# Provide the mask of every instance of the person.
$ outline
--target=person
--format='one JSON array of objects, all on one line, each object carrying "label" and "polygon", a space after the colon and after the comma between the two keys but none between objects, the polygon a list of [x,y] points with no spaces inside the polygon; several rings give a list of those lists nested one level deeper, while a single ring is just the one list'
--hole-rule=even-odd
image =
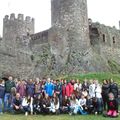
[{"label": "person", "polygon": [[70,99],[70,111],[69,115],[75,114],[80,113],[78,114],[86,115],[88,113],[84,111],[82,107],[79,103],[79,102],[76,98],[74,94],[73,94]]},{"label": "person", "polygon": [[101,95],[102,91],[101,87],[98,81],[97,79],[95,82],[95,97],[97,101],[97,104],[95,114],[102,114],[103,110],[103,106],[102,93]]},{"label": "person", "polygon": [[22,106],[22,100],[19,93],[16,93],[16,95],[14,99],[13,100],[13,104],[12,102],[13,106],[12,104],[13,110],[13,112],[16,113],[21,113],[23,109]]},{"label": "person", "polygon": [[74,84],[74,94],[76,95],[81,91],[82,87],[82,85],[78,79],[77,79],[75,83]]},{"label": "person", "polygon": [[96,97],[95,96],[95,85],[93,80],[90,80],[89,83],[90,83],[89,88],[89,96],[92,98]]},{"label": "person", "polygon": [[22,103],[23,110],[25,111],[25,116],[27,116],[30,111],[31,115],[33,115],[33,96],[32,98],[29,94],[28,96],[23,98]]},{"label": "person", "polygon": [[86,101],[86,110],[88,114],[92,114],[94,109],[93,103],[93,99],[88,95]]},{"label": "person", "polygon": [[3,114],[3,106],[2,108],[3,104],[3,102],[5,91],[4,82],[1,78],[0,80],[0,114]]},{"label": "person", "polygon": [[118,103],[116,99],[115,98],[113,93],[109,93],[108,97],[109,96],[108,102],[107,100],[107,105],[108,109],[107,112],[107,116],[112,117],[117,117],[118,115]]},{"label": "person", "polygon": [[33,108],[34,114],[40,114],[41,113],[41,109],[43,96],[44,95],[40,94],[34,98],[33,101]]},{"label": "person", "polygon": [[34,97],[38,97],[42,92],[42,86],[39,78],[36,78],[35,81],[35,93]]},{"label": "person", "polygon": [[60,105],[58,96],[54,93],[53,97],[50,102],[50,107],[49,111],[52,113],[60,114],[59,113],[59,111]]},{"label": "person", "polygon": [[102,86],[102,94],[103,102],[104,110],[108,109],[106,108],[107,106],[108,95],[110,91],[110,85],[107,80],[104,80]]},{"label": "person", "polygon": [[26,92],[27,96],[35,97],[34,96],[35,90],[35,86],[32,79],[29,79],[29,80],[26,86]]},{"label": "person", "polygon": [[10,100],[11,98],[11,89],[14,87],[16,87],[15,84],[14,80],[13,82],[13,77],[11,76],[10,75],[7,81],[5,81],[5,90],[4,103],[4,111],[6,112],[10,110],[11,104]]},{"label": "person", "polygon": [[69,113],[70,107],[70,101],[68,97],[66,95],[64,98],[63,96],[62,102],[62,106],[60,106],[60,112],[66,114],[64,113]]},{"label": "person", "polygon": [[113,80],[112,78],[110,81],[110,92],[113,93],[115,98],[118,99],[118,86],[117,85]]},{"label": "person", "polygon": [[86,99],[84,95],[83,94],[79,100],[79,104],[85,111],[86,109]]},{"label": "person", "polygon": [[43,96],[41,109],[41,113],[46,114],[50,113],[49,112],[50,104],[50,98],[48,94],[45,94],[45,96]]},{"label": "person", "polygon": [[20,80],[17,86],[17,92],[21,94],[19,95],[23,98],[25,95],[26,97],[26,84],[25,80]]},{"label": "person", "polygon": [[86,78],[83,82],[82,87],[82,91],[88,91],[89,87],[88,80]]},{"label": "person", "polygon": [[51,78],[48,78],[46,83],[44,87],[45,93],[46,95],[47,93],[49,97],[52,97],[54,92],[54,86],[50,79]]}]

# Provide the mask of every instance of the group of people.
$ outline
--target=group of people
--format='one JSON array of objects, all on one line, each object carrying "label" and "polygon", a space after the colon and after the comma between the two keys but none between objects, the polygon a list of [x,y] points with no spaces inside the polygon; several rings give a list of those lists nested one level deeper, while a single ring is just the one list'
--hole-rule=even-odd
[{"label": "group of people", "polygon": [[8,79],[3,79],[5,78],[0,79],[0,114],[2,114],[5,112],[11,112],[14,114],[20,113],[24,113],[27,117],[28,114],[66,114],[71,114],[69,115],[78,114],[84,115],[91,114],[103,114],[103,111],[106,111],[103,116],[116,117],[118,116],[118,105],[119,107],[118,100],[118,86],[112,79],[110,80],[103,80],[103,84],[100,84],[98,80],[94,79],[95,80],[89,80],[85,79],[81,84],[80,80],[70,80],[68,81],[64,79],[58,80],[52,80],[49,78],[40,80],[39,78],[26,80],[23,79],[23,80],[15,78],[15,79],[11,76],[9,76]]}]

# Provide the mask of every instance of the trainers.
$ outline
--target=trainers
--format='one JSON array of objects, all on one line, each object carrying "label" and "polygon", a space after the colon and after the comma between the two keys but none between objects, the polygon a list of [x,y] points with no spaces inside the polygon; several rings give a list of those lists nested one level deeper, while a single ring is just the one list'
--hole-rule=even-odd
[{"label": "trainers", "polygon": [[28,116],[28,112],[25,112],[25,116]]},{"label": "trainers", "polygon": [[4,112],[0,112],[0,115],[4,114],[2,113]]},{"label": "trainers", "polygon": [[99,114],[97,113],[99,112],[95,112],[95,115]]}]

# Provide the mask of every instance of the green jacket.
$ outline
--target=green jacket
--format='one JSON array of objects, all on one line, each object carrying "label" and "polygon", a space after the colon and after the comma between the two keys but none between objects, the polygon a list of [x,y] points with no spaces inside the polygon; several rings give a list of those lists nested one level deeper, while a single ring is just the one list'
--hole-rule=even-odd
[{"label": "green jacket", "polygon": [[5,83],[5,93],[10,93],[11,92],[11,88],[15,87],[15,82],[13,81],[7,80]]}]

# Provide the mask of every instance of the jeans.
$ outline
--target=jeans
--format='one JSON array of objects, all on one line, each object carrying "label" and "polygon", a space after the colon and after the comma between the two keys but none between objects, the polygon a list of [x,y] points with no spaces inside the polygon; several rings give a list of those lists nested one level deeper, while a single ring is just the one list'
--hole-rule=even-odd
[{"label": "jeans", "polygon": [[97,112],[102,112],[103,110],[103,102],[102,98],[97,98]]},{"label": "jeans", "polygon": [[4,99],[0,98],[0,113],[4,111],[2,109],[3,105],[3,100]]},{"label": "jeans", "polygon": [[5,112],[10,110],[11,106],[12,102],[11,104],[11,94],[9,93],[5,93],[4,102],[4,110]]},{"label": "jeans", "polygon": [[77,107],[73,108],[71,106],[70,110],[71,108],[71,112],[72,110],[74,114],[81,113],[79,114],[85,115],[88,113],[83,110],[82,109],[80,106],[75,106]]}]

